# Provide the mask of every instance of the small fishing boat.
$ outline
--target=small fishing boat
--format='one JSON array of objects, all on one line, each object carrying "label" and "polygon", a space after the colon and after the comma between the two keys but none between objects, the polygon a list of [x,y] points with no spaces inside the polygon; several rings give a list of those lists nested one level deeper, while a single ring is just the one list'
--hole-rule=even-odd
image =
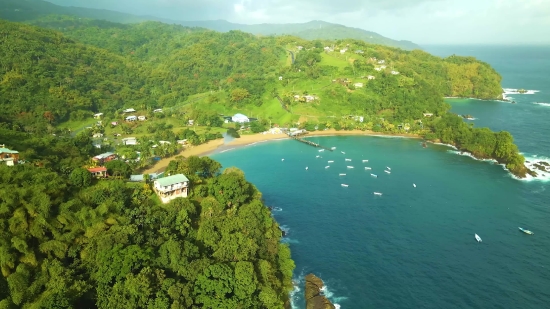
[{"label": "small fishing boat", "polygon": [[335,150],[337,148],[335,147],[331,147],[331,150]]},{"label": "small fishing boat", "polygon": [[353,169],[355,167],[351,166],[347,166],[348,169]]},{"label": "small fishing boat", "polygon": [[320,158],[320,155],[317,155],[316,158]]},{"label": "small fishing boat", "polygon": [[475,234],[475,238],[478,242],[482,242],[482,240],[479,235]]},{"label": "small fishing boat", "polygon": [[367,159],[366,160],[362,160],[363,163],[370,161]]},{"label": "small fishing boat", "polygon": [[369,167],[364,167],[365,170],[370,170],[373,168]]},{"label": "small fishing boat", "polygon": [[531,231],[526,229],[524,229],[520,227],[519,226],[519,230],[523,232],[524,233],[531,235],[535,234]]},{"label": "small fishing boat", "polygon": [[378,192],[374,192],[374,195],[382,196],[382,193]]},{"label": "small fishing boat", "polygon": [[325,169],[327,169],[331,166],[325,166]]},{"label": "small fishing boat", "polygon": [[321,149],[317,151],[322,152],[325,151],[323,150],[325,149]]},{"label": "small fishing boat", "polygon": [[416,184],[413,183],[413,187],[417,188],[416,187]]},{"label": "small fishing boat", "polygon": [[340,173],[339,176],[346,176],[346,173]]},{"label": "small fishing boat", "polygon": [[341,184],[342,187],[348,187],[348,185],[346,184]]},{"label": "small fishing boat", "polygon": [[308,167],[305,167],[305,170],[308,170]]},{"label": "small fishing boat", "polygon": [[347,159],[346,157],[345,161],[352,161],[352,159]]},{"label": "small fishing boat", "polygon": [[390,174],[391,174],[391,172],[387,170],[384,170],[385,173]]},{"label": "small fishing boat", "polygon": [[377,177],[377,175],[375,174],[371,174],[373,173],[369,174],[373,177]]},{"label": "small fishing boat", "polygon": [[345,154],[345,152],[341,151],[342,154]]},{"label": "small fishing boat", "polygon": [[390,167],[386,167],[387,170],[391,171],[391,168]]},{"label": "small fishing boat", "polygon": [[334,161],[333,160],[329,160],[328,163],[333,163]]}]

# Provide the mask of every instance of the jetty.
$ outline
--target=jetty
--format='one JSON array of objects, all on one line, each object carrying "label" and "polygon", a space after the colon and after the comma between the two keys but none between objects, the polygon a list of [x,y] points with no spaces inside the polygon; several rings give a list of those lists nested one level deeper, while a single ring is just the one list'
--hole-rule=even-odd
[{"label": "jetty", "polygon": [[298,131],[288,133],[288,136],[293,139],[303,143],[314,147],[319,148],[333,152],[333,148],[325,147],[317,143],[311,142],[313,141],[306,140],[300,137],[300,135],[304,135],[307,134],[307,131],[303,130],[299,130],[302,132],[296,132]]}]

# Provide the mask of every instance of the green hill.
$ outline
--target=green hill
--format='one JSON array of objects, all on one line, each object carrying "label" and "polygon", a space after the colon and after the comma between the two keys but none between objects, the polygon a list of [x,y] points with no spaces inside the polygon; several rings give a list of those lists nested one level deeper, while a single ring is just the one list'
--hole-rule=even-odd
[{"label": "green hill", "polygon": [[259,35],[293,35],[307,40],[318,39],[330,40],[339,39],[357,39],[370,43],[402,48],[407,50],[420,49],[418,45],[408,41],[399,41],[390,39],[376,33],[357,28],[353,28],[321,21],[313,21],[305,23],[273,24],[260,24],[250,25],[233,23],[223,20],[193,21],[183,21],[160,18],[153,16],[139,16],[113,11],[74,7],[59,6],[43,0],[0,0],[0,18],[15,21],[31,21],[51,14],[62,15],[68,15],[83,18],[97,19],[120,23],[137,23],[147,21],[159,21],[164,23],[181,25],[187,27],[198,27],[223,32],[238,30]]},{"label": "green hill", "polygon": [[[446,116],[449,108],[443,100],[444,96],[472,97],[484,99],[495,99],[501,96],[500,76],[488,65],[473,58],[453,56],[443,59],[418,50],[409,51],[377,45],[371,45],[359,40],[309,41],[292,36],[258,37],[238,31],[224,33],[152,22],[124,25],[109,22],[60,16],[49,16],[35,21],[38,25],[63,31],[68,39],[54,32],[7,22],[2,23],[3,33],[21,33],[2,37],[2,68],[5,80],[0,86],[4,99],[1,116],[21,128],[60,123],[68,120],[77,121],[99,111],[114,119],[119,116],[121,108],[132,107],[146,110],[165,107],[189,114],[217,112],[226,115],[243,112],[264,122],[291,125],[298,122],[311,128],[320,125],[338,128],[356,128],[389,132],[407,131],[446,141],[473,152],[479,157],[493,157],[507,164],[518,152],[512,148],[497,155],[492,137],[487,139],[493,146],[481,147],[475,130]],[[291,50],[295,58],[294,64],[285,50]],[[359,116],[365,119],[362,124],[352,120]],[[519,169],[522,165],[522,158],[514,161]],[[468,131],[458,136],[447,132]],[[511,144],[511,138],[503,137],[506,145]],[[335,50],[323,50],[330,45]]]}]

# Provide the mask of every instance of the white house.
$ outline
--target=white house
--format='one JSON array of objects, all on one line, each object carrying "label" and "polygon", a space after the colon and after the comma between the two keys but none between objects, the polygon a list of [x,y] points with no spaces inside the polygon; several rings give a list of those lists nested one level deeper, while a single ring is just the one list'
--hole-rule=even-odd
[{"label": "white house", "polygon": [[163,203],[167,203],[172,200],[180,197],[184,198],[188,196],[189,180],[185,175],[181,174],[176,174],[168,177],[160,178],[155,180],[153,186],[154,190],[159,197]]},{"label": "white house", "polygon": [[282,81],[283,79],[283,77],[281,76],[279,76],[279,81]]},{"label": "white house", "polygon": [[377,71],[381,71],[382,69],[378,67],[376,67],[375,70]]},{"label": "white house", "polygon": [[140,115],[142,116],[138,116],[137,119],[141,121],[145,121],[146,120],[146,116]]},{"label": "white house", "polygon": [[316,97],[311,95],[307,95],[303,97],[306,99],[306,102],[311,102],[315,100],[316,98]]},{"label": "white house", "polygon": [[433,116],[433,113],[423,113],[424,118],[425,117],[429,117]]},{"label": "white house", "polygon": [[381,69],[385,69],[387,67],[385,65],[381,65],[380,67]]},{"label": "white house", "polygon": [[103,137],[103,134],[101,133],[95,133],[91,136],[94,138],[99,138]]},{"label": "white house", "polygon": [[135,116],[129,116],[124,119],[127,121],[136,121],[137,119],[137,117]]},{"label": "white house", "polygon": [[138,138],[132,137],[127,137],[129,138],[124,138],[122,139],[122,143],[125,145],[136,145],[138,144],[137,139]]},{"label": "white house", "polygon": [[161,109],[157,109],[153,110],[154,113],[163,112],[163,110]]},{"label": "white house", "polygon": [[170,144],[172,143],[168,141],[164,141],[162,140],[158,142],[162,145],[166,144]]},{"label": "white house", "polygon": [[366,77],[368,78],[366,79],[370,80],[374,80],[375,78],[375,76],[370,75]]},{"label": "white house", "polygon": [[379,59],[378,64],[382,64],[385,63],[385,60],[380,60]]},{"label": "white house", "polygon": [[137,111],[136,110],[132,108],[127,109],[123,110],[123,113],[129,113]]},{"label": "white house", "polygon": [[192,126],[193,124],[194,126],[194,120],[188,120],[188,125]]},{"label": "white house", "polygon": [[346,53],[347,49],[345,47],[344,49],[340,49],[340,53],[342,54]]},{"label": "white house", "polygon": [[391,74],[396,75],[400,74],[399,73],[398,71],[391,71]]},{"label": "white house", "polygon": [[362,88],[363,87],[363,83],[359,82],[353,84],[354,86],[354,87],[358,88]]},{"label": "white house", "polygon": [[297,46],[298,51],[299,50],[302,50],[303,48],[303,46]]},{"label": "white house", "polygon": [[97,113],[92,116],[96,119],[100,119],[103,115],[103,113]]},{"label": "white house", "polygon": [[240,123],[249,122],[249,118],[242,114],[238,113],[233,116],[232,117],[232,121],[238,123]]}]

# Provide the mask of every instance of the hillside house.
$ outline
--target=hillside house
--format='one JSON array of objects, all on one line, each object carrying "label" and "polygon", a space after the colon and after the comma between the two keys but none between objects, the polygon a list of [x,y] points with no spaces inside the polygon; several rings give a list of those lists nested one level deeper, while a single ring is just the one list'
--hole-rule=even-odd
[{"label": "hillside house", "polygon": [[378,64],[384,64],[385,62],[385,60],[380,60],[379,59]]},{"label": "hillside house", "polygon": [[423,113],[423,116],[426,117],[432,117],[433,115],[433,113]]},{"label": "hillside house", "polygon": [[306,102],[310,103],[308,102],[312,102],[318,98],[316,97],[311,95],[308,95],[304,96],[304,97],[306,101]]},{"label": "hillside house", "polygon": [[140,121],[145,121],[146,120],[146,116],[140,115],[142,116],[138,116],[137,119]]},{"label": "hillside house", "polygon": [[133,137],[129,137],[127,138],[123,138],[122,141],[123,145],[136,145],[138,144],[137,139],[138,138]]},{"label": "hillside house", "polygon": [[396,75],[400,74],[399,73],[398,71],[391,71],[391,74]]},{"label": "hillside house", "polygon": [[5,148],[5,145],[0,145],[0,163],[3,163],[9,166],[12,166],[18,163],[19,159],[19,152]]},{"label": "hillside house", "polygon": [[362,82],[358,82],[353,84],[355,88],[362,88],[364,84]]},{"label": "hillside house", "polygon": [[380,71],[383,70],[379,67],[376,67],[375,69],[376,71]]},{"label": "hillside house", "polygon": [[233,116],[232,117],[232,121],[238,123],[243,123],[248,122],[250,121],[248,117],[243,114],[238,113]]},{"label": "hillside house", "polygon": [[135,116],[129,116],[124,119],[127,121],[132,122],[137,120],[137,117]]},{"label": "hillside house", "polygon": [[280,80],[278,81],[280,81],[284,80],[283,79],[282,75],[281,77],[280,75],[278,79]]},{"label": "hillside house", "polygon": [[303,48],[303,46],[297,46],[298,51],[299,50],[302,50]]},{"label": "hillside house", "polygon": [[114,121],[110,123],[112,126],[117,126],[118,124],[118,122],[116,121]]},{"label": "hillside house", "polygon": [[343,48],[345,49],[340,49],[340,53],[343,54],[345,54],[347,52],[347,48]]},{"label": "hillside house", "polygon": [[182,139],[184,140],[179,140],[175,141],[178,143],[176,144],[185,145],[187,144],[187,139]]},{"label": "hillside house", "polygon": [[325,52],[330,52],[334,51],[331,47],[325,46],[324,49]]},{"label": "hillside house", "polygon": [[370,80],[374,80],[375,78],[375,76],[370,75],[366,77],[368,78],[366,79]]},{"label": "hillside house", "polygon": [[116,160],[118,158],[116,154],[112,152],[107,152],[93,157],[92,160],[97,162],[101,164],[112,160]]},{"label": "hillside house", "polygon": [[163,203],[167,203],[172,200],[180,197],[184,198],[188,196],[189,180],[185,175],[181,174],[174,175],[158,179],[155,180],[153,186],[154,190],[159,197]]},{"label": "hillside house", "polygon": [[128,108],[128,109],[123,110],[123,113],[131,113],[136,111],[136,110],[132,108]]},{"label": "hillside house", "polygon": [[386,69],[386,66],[385,65],[381,65],[380,68],[382,69]]},{"label": "hillside house", "polygon": [[105,167],[98,167],[94,168],[88,168],[88,170],[92,175],[93,177],[100,178],[106,178],[107,176],[107,168]]},{"label": "hillside house", "polygon": [[103,133],[95,133],[91,136],[94,138],[99,138],[103,137]]},{"label": "hillside house", "polygon": [[92,116],[96,119],[100,119],[103,115],[103,113],[97,113]]},{"label": "hillside house", "polygon": [[152,111],[155,113],[159,113],[164,111],[161,109],[156,109]]},{"label": "hillside house", "polygon": [[362,54],[365,52],[362,50],[356,50],[355,53],[358,54]]},{"label": "hillside house", "polygon": [[189,126],[193,126],[194,124],[194,120],[188,120],[188,124]]}]

